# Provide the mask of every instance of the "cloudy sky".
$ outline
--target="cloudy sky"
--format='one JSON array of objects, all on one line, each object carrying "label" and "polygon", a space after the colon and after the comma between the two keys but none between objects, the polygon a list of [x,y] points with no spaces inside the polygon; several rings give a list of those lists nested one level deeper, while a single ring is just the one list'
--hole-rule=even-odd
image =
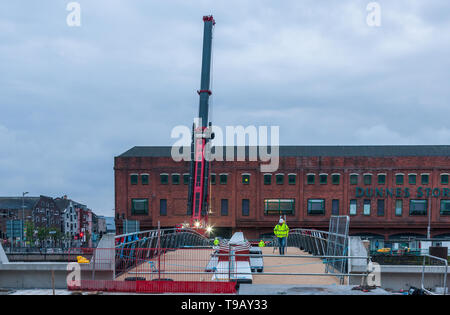
[{"label": "cloudy sky", "polygon": [[216,126],[280,125],[281,144],[297,145],[318,144],[448,144],[450,137],[450,18],[450,2],[446,0],[377,1],[381,9],[381,25],[375,28],[367,23],[369,0],[319,1],[277,0],[79,0],[81,27],[70,27],[67,22],[69,0],[2,0],[0,8],[0,196],[19,195],[25,190],[34,195],[67,196],[90,206],[98,214],[113,215],[114,201],[113,158],[136,145],[172,145],[171,130],[176,125],[189,125],[197,111],[203,24],[201,16],[212,13],[216,20],[214,52],[212,119]]}]

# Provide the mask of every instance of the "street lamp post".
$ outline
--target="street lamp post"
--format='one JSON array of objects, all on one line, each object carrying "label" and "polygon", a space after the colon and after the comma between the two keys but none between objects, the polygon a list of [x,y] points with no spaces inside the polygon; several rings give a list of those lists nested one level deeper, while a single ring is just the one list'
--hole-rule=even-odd
[{"label": "street lamp post", "polygon": [[428,198],[428,218],[427,235],[427,239],[430,240],[431,240],[431,208],[431,198]]},{"label": "street lamp post", "polygon": [[22,244],[24,241],[24,231],[25,223],[25,219],[24,208],[25,210],[24,199],[25,195],[29,193],[30,192],[23,192],[22,195],[22,225],[21,234],[21,238]]}]

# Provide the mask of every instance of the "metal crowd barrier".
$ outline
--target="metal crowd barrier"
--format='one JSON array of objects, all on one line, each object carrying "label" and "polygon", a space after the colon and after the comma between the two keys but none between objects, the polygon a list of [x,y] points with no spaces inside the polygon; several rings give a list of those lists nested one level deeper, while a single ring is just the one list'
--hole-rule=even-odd
[{"label": "metal crowd barrier", "polygon": [[[249,272],[238,271],[235,267],[233,270],[228,270],[224,271],[218,270],[213,270],[217,274],[229,274],[233,275],[237,274],[242,275],[254,275],[263,276],[267,275],[294,276],[321,276],[344,277],[349,277],[353,276],[358,277],[367,277],[369,272],[357,273],[317,273],[295,272],[266,272],[268,271],[258,272],[255,271]],[[273,257],[282,260],[288,258],[309,259],[313,259],[317,258],[322,259],[347,259],[351,258],[356,259],[368,259],[368,256],[330,256],[326,255],[322,256],[296,255],[287,255],[279,256],[281,255],[255,254],[215,254],[216,257],[227,257],[231,261],[237,257],[259,257],[266,258]],[[129,274],[134,275],[153,275],[157,274],[176,275],[200,275],[205,274],[205,271],[201,270],[185,272],[187,271],[164,271],[160,272],[153,270],[148,270],[144,271],[130,271]],[[169,250],[164,249],[164,253]]]},{"label": "metal crowd barrier", "polygon": [[[423,256],[422,274],[421,283],[421,289],[425,292],[430,295],[436,295],[440,294],[445,295],[448,293],[447,283],[448,265],[448,261],[442,258],[425,254]],[[428,279],[425,279],[426,272],[429,276]],[[431,290],[434,289],[434,291]]]},{"label": "metal crowd barrier", "polygon": [[[238,254],[233,251],[226,253],[220,253],[214,247],[194,248],[189,247],[176,249],[170,248],[139,248],[131,249],[109,248],[93,249],[92,255],[83,255],[84,262],[79,262],[81,276],[77,285],[71,286],[71,289],[116,291],[120,292],[124,287],[133,285],[126,282],[139,282],[146,284],[146,292],[165,292],[159,290],[168,290],[167,292],[175,292],[170,290],[182,290],[177,292],[193,292],[191,287],[199,286],[196,290],[227,290],[231,287],[226,283],[240,280],[244,275],[273,276],[294,276],[367,277],[367,273],[346,273],[310,272],[308,268],[302,269],[308,265],[322,262],[317,262],[292,264],[292,260],[288,265],[283,264],[283,260],[291,258],[300,259],[339,259],[350,258],[349,256],[339,256],[283,255],[253,254],[249,253]],[[267,266],[271,271],[255,271],[239,269],[237,265],[238,257],[245,257],[249,259],[253,257],[274,258],[281,264]],[[77,261],[80,249],[72,249],[69,262]],[[172,282],[172,288],[169,283],[163,288],[159,282],[168,282]],[[355,256],[351,258],[363,259],[368,257]],[[297,268],[287,270],[292,266]],[[152,284],[147,282],[157,282]]]}]

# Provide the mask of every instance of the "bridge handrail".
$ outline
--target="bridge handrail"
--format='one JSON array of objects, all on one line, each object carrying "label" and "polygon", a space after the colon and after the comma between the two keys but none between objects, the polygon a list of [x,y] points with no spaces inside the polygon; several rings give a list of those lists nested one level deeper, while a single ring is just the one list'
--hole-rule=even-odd
[{"label": "bridge handrail", "polygon": [[[296,228],[298,229],[294,229],[290,230],[289,234],[298,233],[306,235],[311,235],[315,237],[316,236],[312,234],[323,234],[328,236],[333,235],[331,236],[348,237],[344,234],[342,234],[326,231],[325,231],[310,229]],[[311,234],[306,234],[309,233]]]},{"label": "bridge handrail", "polygon": [[[198,241],[193,243],[200,243],[204,245],[209,242],[209,238],[192,229],[184,228],[167,228],[165,229],[158,229],[142,231],[124,234],[119,235],[115,236],[116,243],[115,247],[117,248],[134,247],[132,248],[142,247],[142,242],[150,241],[152,242],[160,237],[161,241],[167,238],[174,239],[172,238],[178,239],[177,236],[184,236],[189,235],[193,236]],[[138,246],[133,245],[138,244]]]},{"label": "bridge handrail", "polygon": [[161,235],[165,235],[173,233],[181,233],[185,232],[194,234],[205,239],[209,239],[208,238],[196,231],[192,229],[184,228],[180,229],[176,228],[167,228],[163,229],[159,229],[161,230],[155,229],[129,233],[126,234],[116,235],[115,238],[116,239],[132,236],[137,235],[147,234],[148,235],[155,233],[156,234],[149,237],[157,237],[158,230],[159,232],[160,230],[161,234]]},{"label": "bridge handrail", "polygon": [[424,285],[425,280],[426,266],[426,260],[427,256],[431,262],[431,259],[443,262],[443,266],[445,267],[444,272],[440,272],[443,274],[443,281],[442,285],[443,291],[443,295],[446,295],[448,291],[447,283],[448,265],[448,260],[440,257],[433,256],[428,254],[424,254],[423,257],[422,273],[421,280],[421,289],[426,292],[426,293],[431,295],[435,295],[436,294],[432,292],[425,288],[425,283]]}]

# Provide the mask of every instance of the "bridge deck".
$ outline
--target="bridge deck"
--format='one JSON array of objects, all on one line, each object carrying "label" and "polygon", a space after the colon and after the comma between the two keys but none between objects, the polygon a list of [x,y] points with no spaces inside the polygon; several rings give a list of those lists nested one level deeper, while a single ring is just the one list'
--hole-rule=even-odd
[{"label": "bridge deck", "polygon": [[[171,279],[175,281],[213,281],[213,272],[204,272],[209,264],[214,250],[212,249],[181,249],[174,251],[170,251],[161,256],[160,264],[156,258],[139,264],[134,268],[130,269],[127,273],[120,275],[116,280],[122,281],[128,277],[143,277],[147,280],[153,280],[158,278],[158,265],[161,266],[161,271],[167,273],[161,273],[161,278],[166,279]],[[264,272],[271,273],[325,273],[325,266],[319,258],[295,258],[278,256],[280,257],[264,257]],[[321,285],[339,284],[339,279],[333,276],[304,276],[282,275],[266,275],[255,273],[253,276],[253,284],[298,284]],[[293,247],[288,247],[286,255],[309,255],[309,254]],[[262,248],[263,255],[271,255],[278,254],[278,250],[274,253],[271,247]]]},{"label": "bridge deck", "polygon": [[[279,256],[281,257],[264,257],[264,272],[271,273],[325,273],[325,266],[319,258],[293,258]],[[276,275],[261,275],[255,274],[253,277],[253,284],[318,284],[322,285],[327,284],[339,284],[339,278],[332,276],[298,276]],[[289,255],[311,255],[294,247],[288,247],[286,254]],[[263,255],[271,255],[278,254],[278,250],[274,253],[272,247],[267,247],[262,250]]]}]

